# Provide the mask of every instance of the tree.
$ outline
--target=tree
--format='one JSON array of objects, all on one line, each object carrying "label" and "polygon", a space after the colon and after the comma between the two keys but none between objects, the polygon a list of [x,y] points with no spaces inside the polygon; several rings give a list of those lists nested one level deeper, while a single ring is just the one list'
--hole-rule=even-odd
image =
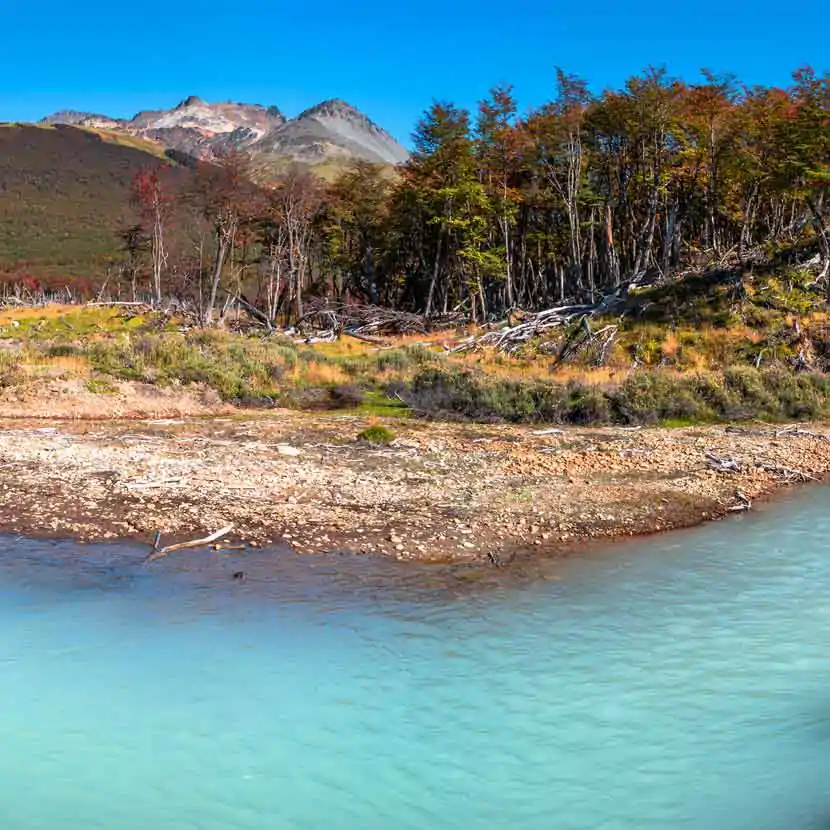
[{"label": "tree", "polygon": [[358,160],[325,190],[320,220],[323,243],[326,247],[326,257],[328,265],[336,276],[332,281],[332,290],[340,297],[346,290],[376,305],[382,300],[378,268],[386,239],[392,180],[380,165]]},{"label": "tree", "polygon": [[791,94],[795,107],[789,126],[787,147],[786,168],[790,183],[798,195],[802,197],[809,211],[819,249],[821,260],[820,280],[827,280],[828,297],[830,297],[830,235],[825,225],[824,215],[830,187],[830,75],[818,76],[810,67],[796,71],[794,75],[794,87]]},{"label": "tree", "polygon": [[485,189],[485,193],[498,229],[503,250],[505,291],[505,297],[508,308],[515,304],[515,294],[513,272],[513,232],[521,196],[518,190],[520,134],[516,127],[517,106],[511,86],[503,85],[492,88],[488,98],[480,102],[476,127],[477,146],[476,151],[479,167],[479,178]]},{"label": "tree", "polygon": [[244,220],[251,219],[256,213],[259,193],[253,184],[250,156],[234,149],[220,157],[215,164],[200,164],[197,169],[193,195],[203,215],[213,229],[215,241],[215,253],[207,300],[203,310],[203,321],[209,326],[213,320],[224,267],[229,254],[235,244],[240,225]]},{"label": "tree", "polygon": [[303,294],[309,276],[315,221],[321,200],[322,190],[317,180],[310,174],[291,172],[272,187],[268,195],[268,203],[264,226],[266,235],[271,245],[272,254],[285,263],[286,281],[281,289],[278,285],[276,291],[287,291],[287,306],[290,314],[292,309],[297,319],[303,316]]},{"label": "tree", "polygon": [[137,301],[138,295],[137,284],[140,264],[150,245],[144,228],[140,223],[123,229],[119,234],[126,259],[123,267],[130,285],[130,297],[133,302]]},{"label": "tree", "polygon": [[149,237],[152,267],[152,288],[154,301],[158,306],[162,301],[162,277],[168,261],[168,254],[165,243],[165,229],[175,207],[175,198],[162,182],[163,168],[157,167],[151,170],[140,171],[134,178],[132,184],[132,198],[140,213],[143,228]]},{"label": "tree", "polygon": [[436,102],[419,121],[413,136],[414,152],[402,172],[401,188],[409,193],[408,202],[417,209],[426,225],[425,233],[421,234],[421,262],[430,257],[432,264],[425,305],[425,313],[430,316],[441,301],[446,311],[451,297],[460,302],[472,293],[479,299],[483,308],[485,302],[483,288],[478,280],[470,281],[470,269],[457,268],[459,282],[451,284],[453,268],[459,266],[461,257],[467,265],[472,261],[470,254],[480,242],[481,225],[477,220],[486,200],[484,190],[477,176],[473,141],[471,137],[469,113],[450,104]]}]

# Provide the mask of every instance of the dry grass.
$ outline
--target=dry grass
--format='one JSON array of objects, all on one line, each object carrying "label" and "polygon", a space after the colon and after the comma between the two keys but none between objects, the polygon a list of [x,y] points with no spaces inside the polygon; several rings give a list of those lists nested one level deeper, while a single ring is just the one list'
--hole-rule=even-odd
[{"label": "dry grass", "polygon": [[43,306],[33,307],[20,306],[0,309],[0,326],[10,325],[14,322],[29,321],[52,320],[70,314],[77,314],[80,306],[64,304],[47,304]]},{"label": "dry grass", "polygon": [[[329,407],[351,407],[406,410],[404,399],[417,411],[450,410],[472,417],[507,417],[512,420],[572,418],[579,423],[605,422],[610,418],[644,418],[701,420],[755,413],[799,417],[821,411],[822,384],[806,389],[790,387],[777,375],[739,374],[757,365],[793,375],[788,368],[805,338],[813,337],[808,354],[819,364],[830,359],[829,314],[820,311],[806,316],[777,314],[769,327],[741,320],[728,327],[711,324],[667,326],[635,319],[622,325],[612,348],[603,356],[589,346],[556,365],[557,342],[543,350],[532,342],[518,354],[506,355],[489,348],[455,355],[444,348],[466,336],[463,330],[385,339],[383,346],[346,337],[332,343],[300,344],[283,337],[248,336],[223,330],[184,330],[115,308],[55,304],[39,308],[9,308],[0,311],[0,368],[6,388],[40,379],[133,381],[163,387],[200,385],[213,390],[225,401],[256,406]],[[423,401],[410,397],[421,385]],[[784,400],[788,396],[799,404],[795,408]]]},{"label": "dry grass", "polygon": [[319,363],[298,364],[291,376],[297,385],[312,386],[332,386],[346,383],[349,379],[344,370],[335,364]]},{"label": "dry grass", "polygon": [[171,162],[165,154],[165,149],[163,145],[159,143],[148,139],[103,129],[88,127],[82,127],[85,131],[93,134],[99,137],[104,142],[139,150],[155,156],[169,164]]}]

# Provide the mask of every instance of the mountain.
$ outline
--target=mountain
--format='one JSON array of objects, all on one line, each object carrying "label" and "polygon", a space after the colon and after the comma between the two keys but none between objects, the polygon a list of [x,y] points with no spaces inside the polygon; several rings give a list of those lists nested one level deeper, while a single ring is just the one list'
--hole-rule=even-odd
[{"label": "mountain", "polygon": [[309,162],[331,157],[360,158],[368,161],[386,164],[399,164],[407,159],[408,153],[397,141],[358,110],[341,100],[333,99],[313,107],[268,133],[257,141],[252,148],[254,152],[286,156],[298,161]]},{"label": "mountain", "polygon": [[388,165],[400,164],[407,159],[408,153],[392,136],[351,105],[338,99],[329,100],[309,109],[292,119],[287,119],[277,107],[228,102],[208,103],[192,95],[173,109],[141,112],[129,120],[112,119],[104,115],[67,110],[45,117],[43,124],[65,124],[135,136],[156,142],[164,148],[187,153],[203,159],[213,158],[232,148],[248,151],[264,170],[278,170],[288,165],[310,168],[325,165],[341,166],[357,159]]}]

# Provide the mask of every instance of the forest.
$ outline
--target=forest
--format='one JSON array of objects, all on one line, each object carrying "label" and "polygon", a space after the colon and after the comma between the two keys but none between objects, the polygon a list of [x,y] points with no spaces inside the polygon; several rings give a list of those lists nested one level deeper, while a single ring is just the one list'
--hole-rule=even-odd
[{"label": "forest", "polygon": [[[306,173],[258,186],[249,158],[233,153],[211,165],[197,164],[193,185],[186,191],[167,189],[163,170],[143,171],[132,188],[141,221],[124,233],[126,256],[120,274],[137,289],[199,298],[208,322],[229,294],[274,321],[301,318],[306,302],[319,297],[405,309],[430,316],[461,310],[475,322],[495,318],[513,308],[540,309],[567,302],[593,304],[645,284],[668,281],[686,272],[728,267],[742,271],[788,250],[790,258],[815,266],[816,284],[827,284],[830,267],[830,76],[800,68],[787,88],[746,87],[735,78],[704,72],[700,83],[689,84],[651,68],[628,81],[623,89],[592,94],[586,81],[558,70],[553,100],[522,116],[510,86],[496,87],[473,113],[446,102],[434,102],[414,128],[411,159],[395,171],[357,162],[330,183]],[[191,242],[173,258],[164,243],[174,233],[188,232]],[[176,209],[183,199],[189,210]]]}]

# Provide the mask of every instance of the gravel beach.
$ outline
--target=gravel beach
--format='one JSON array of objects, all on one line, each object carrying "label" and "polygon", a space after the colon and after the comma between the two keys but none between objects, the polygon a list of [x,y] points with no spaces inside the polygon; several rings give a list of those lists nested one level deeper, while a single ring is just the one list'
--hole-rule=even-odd
[{"label": "gravel beach", "polygon": [[165,544],[206,535],[232,524],[235,532],[217,544],[258,546],[284,540],[298,552],[347,551],[423,561],[508,563],[517,554],[574,552],[585,540],[646,534],[693,525],[744,510],[754,501],[800,481],[822,481],[830,472],[830,429],[827,425],[660,428],[542,428],[426,422],[409,419],[387,423],[396,438],[387,446],[375,446],[357,438],[368,422],[360,417],[273,411],[266,414],[123,421],[6,419],[0,432],[0,528],[6,532],[71,537],[86,541],[132,537],[150,543],[159,530]]}]

